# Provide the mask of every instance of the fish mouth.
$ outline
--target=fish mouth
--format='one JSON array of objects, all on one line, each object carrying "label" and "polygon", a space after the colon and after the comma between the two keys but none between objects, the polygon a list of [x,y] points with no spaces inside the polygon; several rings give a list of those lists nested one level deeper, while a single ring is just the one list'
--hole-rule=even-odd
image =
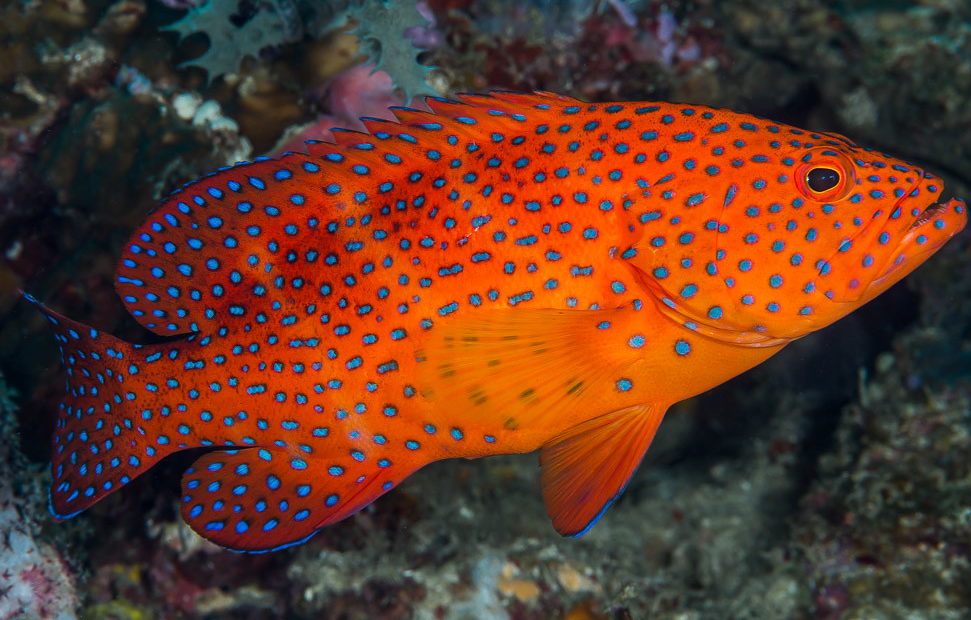
[{"label": "fish mouth", "polygon": [[954,199],[945,203],[940,202],[936,202],[930,205],[923,210],[914,221],[909,228],[908,231],[913,231],[929,222],[939,215],[943,214],[954,203]]},{"label": "fish mouth", "polygon": [[903,235],[900,246],[910,245],[916,238],[921,238],[920,245],[926,245],[935,249],[963,228],[967,219],[965,204],[961,198],[953,198],[946,201],[939,199],[924,208],[903,231]]},{"label": "fish mouth", "polygon": [[879,277],[875,278],[867,288],[864,296],[868,301],[915,269],[950,239],[962,230],[968,221],[967,208],[963,199],[953,198],[946,201],[937,201],[924,208],[904,231],[895,253],[889,255]]},{"label": "fish mouth", "polygon": [[[895,204],[896,213],[914,213],[919,194],[932,201],[914,216],[909,226],[901,222],[896,229],[901,236],[899,243],[901,250],[906,247],[911,255],[924,254],[924,250],[934,250],[963,228],[967,218],[963,200],[956,198],[941,200],[945,189],[943,180],[920,169],[912,186]],[[927,226],[935,221],[936,226]]]}]

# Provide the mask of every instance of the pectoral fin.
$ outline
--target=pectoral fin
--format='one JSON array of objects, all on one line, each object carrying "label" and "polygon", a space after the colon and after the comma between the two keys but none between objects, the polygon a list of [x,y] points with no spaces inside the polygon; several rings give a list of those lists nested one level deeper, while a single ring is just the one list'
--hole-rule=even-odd
[{"label": "pectoral fin", "polygon": [[641,461],[655,434],[667,407],[655,404],[648,404],[615,411],[577,425],[554,439],[542,448],[540,457],[544,502],[555,529],[564,536],[579,537],[591,528],[613,501],[621,495]]},{"label": "pectoral fin", "polygon": [[619,372],[638,359],[640,351],[627,345],[627,328],[635,318],[633,309],[593,310],[531,310],[509,309],[485,311],[450,323],[432,332],[425,349],[419,352],[422,395],[448,412],[449,420],[487,425],[508,429],[547,427],[585,407],[597,396],[613,389]]}]

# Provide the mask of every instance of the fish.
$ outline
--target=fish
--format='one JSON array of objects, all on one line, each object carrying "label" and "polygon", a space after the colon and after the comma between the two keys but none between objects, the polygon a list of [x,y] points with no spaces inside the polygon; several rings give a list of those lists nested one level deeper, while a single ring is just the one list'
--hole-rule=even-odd
[{"label": "fish", "polygon": [[116,267],[115,288],[133,318],[165,342],[137,345],[68,319],[28,296],[53,326],[68,376],[53,440],[50,510],[56,520],[69,519],[180,450],[204,449],[182,477],[181,516],[198,534],[232,551],[263,552],[291,546],[364,508],[426,464],[440,460],[538,451],[543,500],[555,530],[566,537],[584,535],[625,490],[670,406],[721,384],[865,304],[919,266],[967,223],[962,199],[940,200],[944,183],[929,172],[835,134],[811,132],[747,114],[698,105],[658,102],[589,103],[553,93],[498,93],[425,99],[428,110],[394,107],[395,120],[362,118],[366,131],[334,131],[335,142],[309,142],[306,152],[239,163],[185,185],[168,196],[132,235]]}]

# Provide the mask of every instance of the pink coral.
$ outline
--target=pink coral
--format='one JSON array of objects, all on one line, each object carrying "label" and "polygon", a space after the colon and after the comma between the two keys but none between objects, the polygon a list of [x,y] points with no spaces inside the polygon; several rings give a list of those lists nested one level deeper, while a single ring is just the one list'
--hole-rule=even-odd
[{"label": "pink coral", "polygon": [[419,0],[416,5],[416,8],[422,17],[428,22],[426,25],[414,26],[405,29],[404,34],[405,38],[410,39],[415,47],[426,49],[438,47],[444,44],[444,34],[437,26],[435,15],[429,6],[426,0]]},{"label": "pink coral", "polygon": [[175,9],[186,10],[190,8],[194,8],[205,4],[206,0],[156,0],[169,8]]},{"label": "pink coral", "polygon": [[[329,84],[325,103],[330,113],[319,116],[315,121],[299,130],[285,141],[283,145],[273,150],[277,154],[287,151],[305,151],[304,141],[311,140],[332,141],[330,130],[334,128],[345,128],[363,131],[364,127],[358,118],[367,117],[394,120],[394,115],[387,109],[392,106],[399,106],[404,103],[400,94],[395,91],[391,77],[382,70],[374,71],[373,63],[354,66],[335,77]],[[411,101],[413,105],[421,105],[417,98]]]}]

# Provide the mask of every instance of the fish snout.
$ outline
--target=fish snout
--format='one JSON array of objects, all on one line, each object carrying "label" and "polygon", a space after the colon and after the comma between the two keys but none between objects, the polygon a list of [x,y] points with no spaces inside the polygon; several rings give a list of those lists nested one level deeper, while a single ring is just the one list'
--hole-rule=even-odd
[{"label": "fish snout", "polygon": [[865,300],[872,299],[917,268],[950,239],[964,229],[967,223],[967,207],[963,199],[956,197],[943,202],[934,202],[919,211],[904,231],[890,258],[884,265],[879,276],[875,278],[866,291]]}]

